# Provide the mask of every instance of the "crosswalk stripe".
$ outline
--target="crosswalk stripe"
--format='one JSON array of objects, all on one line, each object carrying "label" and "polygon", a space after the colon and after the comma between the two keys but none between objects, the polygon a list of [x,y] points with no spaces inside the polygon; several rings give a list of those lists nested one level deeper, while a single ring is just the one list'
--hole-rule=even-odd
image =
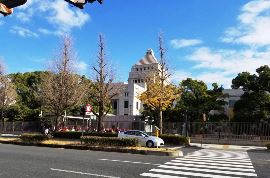
[{"label": "crosswalk stripe", "polygon": [[248,163],[252,162],[249,160],[235,160],[223,159],[209,158],[194,157],[193,158],[187,157],[183,158],[177,158],[175,159],[182,160],[182,159],[189,160],[201,160],[205,161],[203,160],[219,161],[226,161],[228,163],[235,163],[235,161],[237,161],[237,163]]},{"label": "crosswalk stripe", "polygon": [[194,161],[198,162],[211,163],[227,163],[235,165],[252,165],[252,164],[251,162],[247,163],[249,162],[238,162],[240,163],[236,162],[231,162],[223,160],[225,161],[206,160],[201,160],[200,158],[196,159],[182,158],[177,158],[177,160],[175,160],[180,162],[183,161]]},{"label": "crosswalk stripe", "polygon": [[185,177],[180,176],[182,177],[177,176],[175,176],[160,174],[146,173],[145,173],[143,173],[139,175],[147,177],[163,178],[187,178]]},{"label": "crosswalk stripe", "polygon": [[218,170],[203,168],[198,168],[184,167],[170,166],[163,165],[159,166],[159,168],[176,169],[186,170],[190,171],[194,171],[210,173],[225,174],[234,175],[251,176],[257,176],[257,174],[246,172],[232,171]]},{"label": "crosswalk stripe", "polygon": [[[242,169],[240,166],[240,168],[221,166],[213,166],[207,165],[207,168],[215,169],[219,169],[223,170],[225,169],[239,171],[250,172],[254,172],[256,171],[252,168],[254,167],[249,168],[243,167]],[[180,166],[191,167],[195,167],[202,168],[206,166],[204,165],[193,164],[183,163],[176,163],[168,162],[164,164],[171,165]]]},{"label": "crosswalk stripe", "polygon": [[[191,161],[185,160],[179,161],[181,160],[172,160],[172,162],[188,163],[199,164],[204,165],[208,164],[206,165],[212,165],[227,166],[232,166],[232,164],[220,163],[213,163],[207,162],[209,163],[203,162]],[[253,166],[251,165],[233,165],[233,167],[240,167],[245,168],[245,167],[249,168],[253,168]]]},{"label": "crosswalk stripe", "polygon": [[206,177],[208,177],[213,178],[211,177],[220,178],[239,178],[241,177],[236,177],[220,175],[209,174],[201,173],[192,172],[176,171],[169,170],[159,169],[153,169],[149,171],[153,172],[164,173],[174,174],[178,174],[188,176]]},{"label": "crosswalk stripe", "polygon": [[242,158],[234,157],[224,156],[220,157],[222,156],[217,157],[203,156],[195,156],[191,155],[189,156],[184,157],[187,158],[198,158],[198,157],[207,159],[211,158],[220,159],[235,160],[244,160],[248,161],[251,159],[247,158]]},{"label": "crosswalk stripe", "polygon": [[168,178],[193,177],[197,177],[208,178],[208,177],[215,178],[226,178],[249,177],[257,177],[257,175],[250,158],[247,152],[233,151],[213,150],[207,149],[199,150],[187,155],[183,157],[176,158],[170,161],[158,166],[157,168],[152,169],[147,173],[142,173],[141,176],[149,177]]},{"label": "crosswalk stripe", "polygon": [[226,157],[234,158],[236,157],[241,159],[245,159],[249,158],[247,153],[239,152],[234,152],[230,151],[222,152],[215,150],[211,150],[211,152],[208,151],[210,150],[199,150],[201,151],[197,151],[191,154],[186,155],[189,156],[193,156],[206,157],[204,156],[209,157],[221,157],[219,156]]}]

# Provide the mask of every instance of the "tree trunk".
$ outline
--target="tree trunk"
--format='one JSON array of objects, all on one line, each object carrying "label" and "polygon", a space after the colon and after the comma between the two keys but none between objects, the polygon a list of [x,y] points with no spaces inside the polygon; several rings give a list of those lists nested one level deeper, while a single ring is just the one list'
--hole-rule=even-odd
[{"label": "tree trunk", "polygon": [[163,132],[163,113],[161,109],[159,112],[159,118],[160,116],[159,122],[159,124],[160,134],[164,133]]},{"label": "tree trunk", "polygon": [[1,110],[1,114],[0,118],[1,116],[2,126],[2,133],[4,131],[5,127],[4,117],[3,108]]},{"label": "tree trunk", "polygon": [[103,115],[99,115],[98,120],[97,131],[100,132],[102,131],[102,127]]}]

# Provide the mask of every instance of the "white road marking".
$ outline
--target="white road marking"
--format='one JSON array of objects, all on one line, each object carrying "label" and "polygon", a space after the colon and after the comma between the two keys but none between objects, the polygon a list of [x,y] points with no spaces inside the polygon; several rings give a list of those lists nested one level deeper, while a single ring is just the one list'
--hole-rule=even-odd
[{"label": "white road marking", "polygon": [[[191,161],[181,160],[183,161],[177,160],[172,160],[172,162],[188,163],[197,164],[204,165],[208,164],[206,165],[210,165],[225,166],[232,166],[232,164],[220,163],[209,163],[209,162],[207,163],[203,162]],[[245,168],[245,167],[249,168],[253,168],[253,166],[251,165],[233,165],[233,167],[240,167]]]},{"label": "white road marking", "polygon": [[180,161],[178,162],[185,161],[194,161],[198,162],[211,163],[220,163],[224,164],[228,163],[226,164],[241,165],[252,165],[252,163],[250,162],[239,162],[233,161],[233,162],[222,160],[224,161],[217,161],[208,159],[210,160],[203,160],[199,158],[197,159],[181,158],[175,158],[178,159],[174,161]]},{"label": "white road marking", "polygon": [[206,158],[196,157],[198,158],[194,157],[190,158],[191,157],[186,157],[184,158],[175,158],[178,160],[184,160],[182,159],[187,160],[198,160],[202,161],[207,160],[216,162],[225,161],[227,162],[225,163],[233,163],[237,162],[237,164],[240,163],[249,163],[252,161],[248,160],[243,160],[237,159],[239,160],[235,159],[237,160],[222,159],[210,158]]},{"label": "white road marking", "polygon": [[[207,165],[207,168],[212,169],[219,169],[223,170],[225,169],[238,171],[251,172],[255,172],[255,169],[254,171],[253,167],[248,168],[246,167],[241,168],[237,168],[232,165],[232,167],[220,166],[213,166]],[[193,164],[185,163],[176,163],[168,162],[164,164],[169,165],[182,166],[189,167],[193,167],[202,168],[206,166],[204,165]]]},{"label": "white road marking", "polygon": [[176,171],[169,170],[159,169],[153,169],[149,171],[153,172],[164,173],[174,174],[178,174],[186,176],[191,176],[204,177],[208,177],[223,178],[241,178],[239,177],[235,177],[220,175],[208,174],[200,173],[192,172]]},{"label": "white road marking", "polygon": [[61,169],[49,168],[53,171],[56,171],[70,173],[78,174],[85,175],[94,176],[98,177],[113,178],[121,178],[119,177],[109,176],[96,174],[81,172],[73,171],[69,170],[65,170]]},{"label": "white road marking", "polygon": [[151,177],[160,178],[185,178],[187,177],[183,177],[181,176],[182,177],[176,176],[166,175],[160,174],[146,173],[142,173],[141,176]]},{"label": "white road marking", "polygon": [[198,157],[207,159],[216,158],[214,159],[219,159],[234,160],[251,160],[248,158],[241,158],[237,157],[223,156],[212,157],[208,156],[199,156],[189,155],[191,156],[186,156],[186,158],[198,158]]},{"label": "white road marking", "polygon": [[143,162],[135,162],[129,161],[123,160],[125,161],[120,160],[116,160],[104,159],[98,159],[101,161],[106,161],[119,162],[126,163],[137,164],[152,165],[159,166],[160,164],[147,163]]},{"label": "white road marking", "polygon": [[157,168],[149,170],[149,172],[145,172],[141,174],[141,176],[165,178],[167,176],[169,178],[184,177],[188,177],[192,176],[197,177],[225,178],[248,177],[257,177],[257,175],[249,156],[246,152],[233,151],[229,151],[211,150],[205,149],[203,150],[196,151],[182,158],[176,158],[157,167]]},{"label": "white road marking", "polygon": [[165,165],[161,165],[160,167],[159,165],[159,168],[172,169],[178,169],[190,171],[196,171],[209,173],[226,174],[236,175],[241,176],[241,175],[246,176],[257,176],[257,174],[253,173],[246,172],[234,171],[218,170],[203,168],[198,168],[186,167],[170,166]]}]

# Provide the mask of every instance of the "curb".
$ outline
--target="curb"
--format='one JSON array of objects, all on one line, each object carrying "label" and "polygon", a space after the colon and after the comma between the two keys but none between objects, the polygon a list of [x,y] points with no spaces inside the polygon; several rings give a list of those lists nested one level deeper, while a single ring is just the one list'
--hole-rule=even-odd
[{"label": "curb", "polygon": [[138,154],[149,155],[162,156],[179,157],[183,156],[183,152],[180,150],[163,151],[143,150],[139,150],[130,148],[114,147],[102,147],[98,146],[78,145],[60,145],[52,144],[32,143],[28,143],[12,141],[0,141],[0,143],[5,144],[9,144],[25,146],[35,146],[40,147],[59,148],[69,149],[82,150],[102,151],[109,152],[114,152],[125,153]]}]

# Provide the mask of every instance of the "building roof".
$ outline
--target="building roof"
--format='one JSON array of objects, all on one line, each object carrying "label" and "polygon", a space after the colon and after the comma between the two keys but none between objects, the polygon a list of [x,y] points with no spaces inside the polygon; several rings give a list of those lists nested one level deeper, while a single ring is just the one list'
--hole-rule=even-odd
[{"label": "building roof", "polygon": [[136,65],[140,65],[149,64],[158,63],[157,59],[155,58],[154,53],[152,49],[148,49],[144,57],[141,59],[140,60],[137,64],[136,62]]}]

